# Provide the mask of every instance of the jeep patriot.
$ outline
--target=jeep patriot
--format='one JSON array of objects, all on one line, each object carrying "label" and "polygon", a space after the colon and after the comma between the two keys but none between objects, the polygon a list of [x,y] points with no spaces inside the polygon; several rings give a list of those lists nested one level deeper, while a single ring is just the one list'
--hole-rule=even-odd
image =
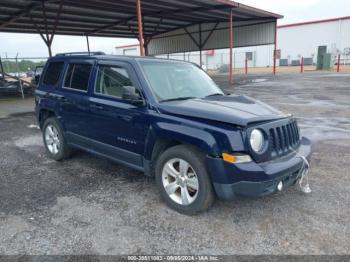
[{"label": "jeep patriot", "polygon": [[72,149],[79,149],[120,163],[154,177],[162,199],[172,208],[184,214],[194,214],[209,208],[215,199],[232,200],[240,196],[264,196],[284,189],[297,183],[301,178],[305,169],[305,159],[310,157],[311,149],[310,141],[300,135],[296,119],[250,97],[239,95],[225,94],[204,71],[192,63],[146,57],[111,56],[98,52],[88,54],[82,53],[59,54],[49,59],[40,78],[35,98],[37,120],[42,131],[44,144],[49,157],[58,161],[69,157]]}]

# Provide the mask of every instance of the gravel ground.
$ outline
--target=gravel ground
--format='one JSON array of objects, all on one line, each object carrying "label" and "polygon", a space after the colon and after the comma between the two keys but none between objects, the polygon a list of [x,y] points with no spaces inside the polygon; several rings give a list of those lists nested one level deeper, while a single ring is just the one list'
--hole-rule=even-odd
[{"label": "gravel ground", "polygon": [[[125,167],[79,151],[70,159],[63,162],[53,162],[46,157],[41,137],[32,113],[15,115],[0,119],[0,254],[198,254],[350,254],[350,173],[348,165],[350,161],[350,74],[332,74],[308,73],[303,75],[259,76],[239,77],[233,93],[251,95],[298,117],[303,134],[311,138],[314,145],[310,182],[313,192],[309,195],[303,194],[295,187],[274,195],[257,199],[241,199],[230,203],[217,201],[209,211],[194,217],[183,216],[171,210],[161,202],[153,180]],[[226,76],[219,76],[215,78],[227,91],[233,91],[225,85]]]}]

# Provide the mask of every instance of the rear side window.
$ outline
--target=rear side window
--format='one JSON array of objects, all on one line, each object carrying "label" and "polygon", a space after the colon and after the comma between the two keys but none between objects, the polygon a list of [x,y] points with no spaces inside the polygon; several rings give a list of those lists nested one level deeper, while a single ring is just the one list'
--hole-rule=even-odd
[{"label": "rear side window", "polygon": [[89,80],[92,67],[92,65],[90,64],[70,64],[66,74],[66,77],[64,83],[64,87],[78,90],[83,91],[87,91],[88,89]]},{"label": "rear side window", "polygon": [[64,63],[62,62],[53,62],[49,63],[48,67],[45,73],[45,75],[43,79],[43,83],[46,85],[50,85],[54,86],[57,85],[61,75]]}]

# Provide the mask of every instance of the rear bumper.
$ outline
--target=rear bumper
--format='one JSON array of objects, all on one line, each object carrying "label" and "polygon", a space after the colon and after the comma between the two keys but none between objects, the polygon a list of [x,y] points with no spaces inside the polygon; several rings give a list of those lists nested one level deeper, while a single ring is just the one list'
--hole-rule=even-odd
[{"label": "rear bumper", "polygon": [[[241,196],[254,197],[258,197],[268,195],[277,191],[277,185],[281,180],[283,184],[283,189],[295,184],[300,177],[301,172],[300,172],[303,167],[303,160],[296,154],[294,153],[270,162],[262,163],[259,164],[254,162],[233,165],[225,162],[221,159],[215,158],[208,158],[208,167],[213,183],[216,194],[220,199],[227,200],[232,200],[237,197]],[[298,152],[298,153],[310,160],[311,152],[311,144],[309,140],[303,137]]]}]

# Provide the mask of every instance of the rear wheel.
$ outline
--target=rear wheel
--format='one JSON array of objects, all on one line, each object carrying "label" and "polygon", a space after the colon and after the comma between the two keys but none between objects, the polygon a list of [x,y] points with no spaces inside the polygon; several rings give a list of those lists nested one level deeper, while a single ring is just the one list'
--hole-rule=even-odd
[{"label": "rear wheel", "polygon": [[66,142],[64,138],[62,130],[60,126],[55,117],[51,117],[51,118],[46,119],[43,126],[43,137],[44,143],[46,150],[48,156],[53,159],[57,161],[59,161],[70,156],[71,152],[71,151]]},{"label": "rear wheel", "polygon": [[166,150],[159,158],[156,165],[156,182],[163,200],[172,208],[178,212],[190,215],[206,210],[211,206],[214,201],[214,195],[210,179],[206,170],[204,160],[204,155],[194,148],[189,146],[179,145]]}]

